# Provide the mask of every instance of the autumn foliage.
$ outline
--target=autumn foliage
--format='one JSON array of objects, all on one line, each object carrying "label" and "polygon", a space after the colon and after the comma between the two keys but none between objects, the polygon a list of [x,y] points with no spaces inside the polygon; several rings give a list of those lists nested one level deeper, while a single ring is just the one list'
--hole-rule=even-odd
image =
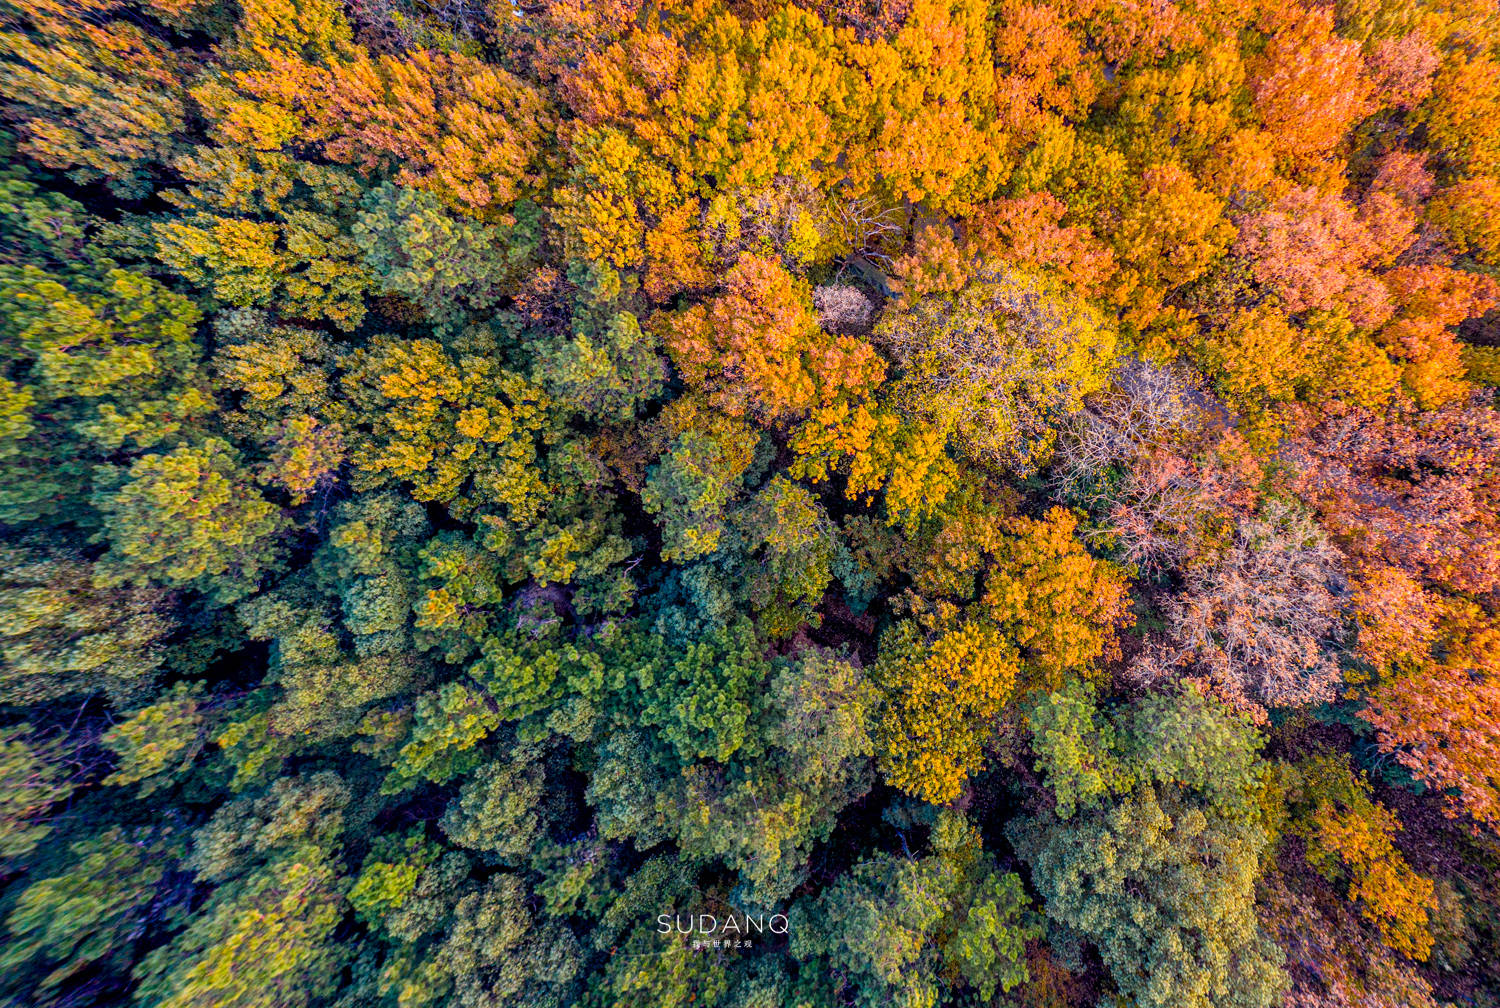
[{"label": "autumn foliage", "polygon": [[1492,0],[534,0],[0,0],[0,993],[2,1008],[1489,1008],[1500,1002],[1500,71],[1500,16]]}]

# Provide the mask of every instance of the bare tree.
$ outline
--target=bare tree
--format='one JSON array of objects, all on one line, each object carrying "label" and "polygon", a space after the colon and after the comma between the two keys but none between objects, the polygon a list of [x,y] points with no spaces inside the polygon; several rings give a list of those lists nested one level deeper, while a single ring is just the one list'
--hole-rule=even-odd
[{"label": "bare tree", "polygon": [[1086,408],[1075,416],[1069,436],[1060,443],[1053,483],[1063,489],[1083,492],[1099,475],[1114,465],[1133,461],[1161,450],[1180,440],[1182,435],[1201,426],[1203,393],[1185,372],[1148,364],[1132,358],[1116,369],[1112,387],[1091,397]]},{"label": "bare tree", "polygon": [[1340,674],[1330,648],[1341,625],[1343,582],[1341,554],[1329,544],[1309,516],[1275,500],[1267,500],[1260,515],[1239,520],[1233,540],[1214,561],[1192,568],[1183,592],[1170,602],[1167,635],[1149,646],[1132,668],[1133,677],[1144,684],[1169,677],[1196,676],[1206,681],[1219,696],[1261,718],[1266,708],[1302,706],[1331,699]]},{"label": "bare tree", "polygon": [[875,306],[864,292],[852,285],[837,284],[818,287],[812,292],[813,303],[818,314],[820,326],[825,330],[832,333],[860,336],[868,335],[872,327],[875,315]]},{"label": "bare tree", "polygon": [[836,204],[836,214],[841,236],[846,247],[850,249],[853,257],[861,258],[878,266],[889,275],[893,270],[893,252],[899,250],[906,232],[901,222],[902,212],[896,207],[880,209],[873,199],[865,197]]},{"label": "bare tree", "polygon": [[1103,516],[1100,528],[1085,534],[1095,539],[1112,538],[1122,558],[1149,571],[1178,567],[1195,550],[1200,528],[1234,491],[1235,475],[1210,459],[1194,460],[1186,456],[1186,448],[1205,428],[1215,405],[1190,373],[1130,359],[1116,370],[1111,388],[1092,396],[1060,437],[1053,463],[1053,490]]}]

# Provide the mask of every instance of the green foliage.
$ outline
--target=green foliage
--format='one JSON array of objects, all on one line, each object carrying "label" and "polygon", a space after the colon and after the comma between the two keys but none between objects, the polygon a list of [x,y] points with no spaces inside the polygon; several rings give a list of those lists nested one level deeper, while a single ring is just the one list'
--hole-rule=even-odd
[{"label": "green foliage", "polygon": [[315,848],[306,848],[262,867],[238,883],[223,886],[178,937],[145,958],[137,970],[140,981],[136,996],[138,1003],[187,1008],[238,1006],[249,1008],[300,1008],[335,990],[346,952],[330,939],[343,912],[343,883],[332,863]]},{"label": "green foliage", "polygon": [[662,531],[662,558],[685,563],[716,551],[724,531],[725,508],[740,490],[739,480],[753,461],[757,438],[748,425],[725,418],[708,431],[689,430],[677,435],[656,465],[648,473],[641,499],[647,511],[659,517]]},{"label": "green foliage", "polygon": [[441,854],[441,847],[423,841],[420,831],[414,831],[402,839],[387,834],[377,837],[348,896],[350,904],[362,918],[373,925],[378,925],[412,897],[424,873]]},{"label": "green foliage", "polygon": [[1090,762],[1112,761],[1124,776],[1081,788],[1077,773],[1053,771],[1049,784],[1060,785],[1059,810],[1014,823],[1010,835],[1029,864],[1049,918],[1094,942],[1122,995],[1140,1005],[1222,1005],[1269,1006],[1279,1001],[1285,985],[1280,952],[1262,933],[1255,914],[1255,884],[1270,838],[1258,812],[1256,738],[1249,726],[1197,692],[1186,691],[1176,696],[1153,696],[1122,710],[1113,717],[1114,752],[1109,752],[1109,736],[1089,727],[1099,717],[1086,693],[1066,698],[1067,715],[1073,740],[1048,738],[1061,729],[1043,728],[1043,746],[1053,764],[1068,750],[1058,743],[1099,746]]},{"label": "green foliage", "polygon": [[99,254],[89,243],[92,221],[84,206],[62,194],[40,187],[22,172],[12,169],[0,173],[0,232],[6,236],[0,259],[9,265],[43,265],[60,270],[75,269],[99,264],[93,261]]},{"label": "green foliage", "polygon": [[871,785],[870,757],[874,751],[868,728],[875,695],[861,674],[845,660],[824,652],[810,651],[779,669],[763,687],[767,712],[757,723],[765,755],[751,760],[742,753],[727,769],[702,763],[685,770],[686,789],[679,841],[687,852],[720,857],[740,873],[739,897],[748,905],[769,906],[786,899],[803,880],[814,846],[828,839],[842,810],[868,793]]},{"label": "green foliage", "polygon": [[29,854],[39,846],[52,830],[43,816],[54,803],[65,800],[71,791],[67,775],[54,750],[31,735],[31,726],[25,723],[0,729],[0,860],[7,861]]},{"label": "green foliage", "polygon": [[675,748],[684,763],[701,758],[725,762],[743,747],[760,745],[750,732],[751,702],[769,669],[751,626],[743,620],[727,630],[688,645],[680,656],[663,655],[657,662],[637,667],[635,675],[644,700],[640,716],[645,723],[659,727],[663,739]]},{"label": "green foliage", "polygon": [[537,815],[546,785],[546,777],[534,751],[520,748],[509,752],[506,759],[489,762],[470,775],[439,823],[449,839],[460,846],[492,855],[504,861],[515,861],[530,853],[542,831],[542,819]]},{"label": "green foliage", "polygon": [[85,969],[129,967],[132,939],[160,916],[175,922],[185,908],[172,905],[162,886],[173,862],[181,856],[180,843],[171,830],[127,830],[114,826],[98,836],[71,844],[65,872],[32,881],[20,894],[4,923],[11,937],[0,957],[0,965],[17,976],[33,961],[50,970],[37,981],[37,996],[56,991]]},{"label": "green foliage", "polygon": [[203,879],[219,882],[240,877],[253,866],[283,850],[298,851],[309,843],[327,849],[343,828],[343,812],[352,799],[348,788],[335,772],[323,771],[306,777],[281,777],[261,792],[243,795],[223,804],[197,832],[186,864]]},{"label": "green foliage", "polygon": [[839,545],[826,512],[807,489],[778,474],[749,501],[742,517],[745,539],[751,558],[747,566],[751,576],[746,590],[763,626],[772,634],[790,633],[802,625],[819,621],[815,610],[834,577],[833,566],[839,558]]},{"label": "green foliage", "polygon": [[419,696],[408,740],[401,748],[391,774],[381,790],[392,794],[425,779],[440,784],[471,772],[481,763],[482,755],[475,747],[498,726],[500,719],[487,696],[471,685],[461,682],[452,682]]},{"label": "green foliage", "polygon": [[193,331],[202,315],[190,301],[143,275],[113,268],[102,277],[56,278],[29,264],[21,268],[0,267],[0,295],[10,307],[0,328],[5,376],[0,376],[4,423],[0,430],[0,465],[5,466],[0,501],[0,520],[25,523],[86,506],[97,463],[174,442],[190,434],[214,403],[201,386]]},{"label": "green foliage", "polygon": [[982,851],[977,831],[957,813],[943,810],[932,825],[933,854],[920,858],[885,856],[858,864],[792,922],[792,953],[802,960],[822,956],[852,1003],[863,1006],[898,1005],[904,1008],[932,1008],[941,1002],[941,977],[951,976],[989,1001],[998,989],[1008,991],[1027,979],[1024,944],[1042,933],[1025,899],[1018,875],[999,873],[991,856]]},{"label": "green foliage", "polygon": [[281,511],[256,491],[232,446],[221,439],[209,438],[197,446],[183,445],[169,452],[144,455],[126,469],[118,467],[107,473],[93,500],[103,520],[99,537],[111,547],[102,565],[103,584],[114,585],[140,580],[172,587],[190,587],[213,594],[222,603],[232,603],[253,591],[267,570],[277,565],[278,541],[287,528]]},{"label": "green foliage", "polygon": [[571,325],[550,327],[530,336],[526,346],[534,362],[534,372],[553,401],[565,403],[589,419],[607,422],[631,420],[642,406],[661,393],[666,371],[653,333],[642,328],[636,316],[626,310],[603,315],[589,310],[575,313]]},{"label": "green foliage", "polygon": [[88,695],[103,690],[114,704],[126,706],[151,696],[165,655],[164,640],[173,629],[163,593],[147,589],[95,587],[93,568],[81,554],[70,550],[50,551],[35,541],[0,547],[0,648],[5,660],[0,687],[6,702],[17,705],[35,704],[77,694]]},{"label": "green foliage", "polygon": [[478,312],[494,306],[530,257],[537,242],[538,212],[530,203],[517,210],[519,223],[507,229],[453,212],[431,193],[385,183],[368,192],[363,201],[364,211],[353,227],[353,237],[363,254],[365,266],[378,281],[380,291],[408,299],[421,307],[436,322],[456,321],[463,305]]},{"label": "green foliage", "polygon": [[175,783],[188,773],[207,740],[209,725],[201,692],[189,684],[179,683],[153,703],[138,710],[104,734],[100,742],[118,757],[118,768],[105,779],[105,783],[117,785],[140,784],[139,792],[142,797]]},{"label": "green foliage", "polygon": [[446,939],[436,952],[436,962],[453,981],[453,1004],[469,1008],[488,1005],[567,1004],[566,994],[582,967],[577,942],[561,923],[536,921],[528,906],[529,894],[518,876],[496,875],[483,889],[464,896],[455,907],[453,924]]},{"label": "green foliage", "polygon": [[1116,729],[1097,709],[1094,689],[1086,683],[1073,682],[1039,702],[1031,711],[1028,718],[1037,767],[1044,775],[1046,784],[1056,802],[1055,815],[1062,820],[1068,820],[1079,807],[1090,808],[1112,795],[1128,793],[1134,783],[1127,763],[1118,757]]}]

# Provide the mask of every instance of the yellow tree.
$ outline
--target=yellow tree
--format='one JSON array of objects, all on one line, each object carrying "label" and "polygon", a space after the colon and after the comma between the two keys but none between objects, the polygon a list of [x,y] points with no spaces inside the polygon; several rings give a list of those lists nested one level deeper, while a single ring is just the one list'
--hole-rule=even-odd
[{"label": "yellow tree", "polygon": [[873,675],[874,683],[885,692],[886,702],[875,728],[877,766],[892,785],[927,802],[944,803],[957,799],[968,777],[984,767],[984,748],[995,730],[994,721],[1010,699],[1019,669],[1017,652],[995,628],[966,621],[943,633],[929,636],[915,622],[905,621],[885,633]]},{"label": "yellow tree", "polygon": [[47,167],[66,172],[78,182],[106,181],[126,195],[141,195],[146,189],[144,174],[152,165],[169,159],[185,129],[184,72],[172,50],[138,24],[108,15],[124,13],[114,1],[90,0],[64,4],[41,0],[14,0],[0,15],[0,91],[6,106],[3,116],[18,129],[21,151]]}]

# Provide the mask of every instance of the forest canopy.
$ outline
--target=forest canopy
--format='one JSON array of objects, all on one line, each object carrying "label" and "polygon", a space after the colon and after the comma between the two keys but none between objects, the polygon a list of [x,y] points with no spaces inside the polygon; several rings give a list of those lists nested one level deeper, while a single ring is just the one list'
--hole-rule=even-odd
[{"label": "forest canopy", "polygon": [[0,1],[0,1008],[1500,1008],[1500,45],[1497,0],[145,0]]}]

